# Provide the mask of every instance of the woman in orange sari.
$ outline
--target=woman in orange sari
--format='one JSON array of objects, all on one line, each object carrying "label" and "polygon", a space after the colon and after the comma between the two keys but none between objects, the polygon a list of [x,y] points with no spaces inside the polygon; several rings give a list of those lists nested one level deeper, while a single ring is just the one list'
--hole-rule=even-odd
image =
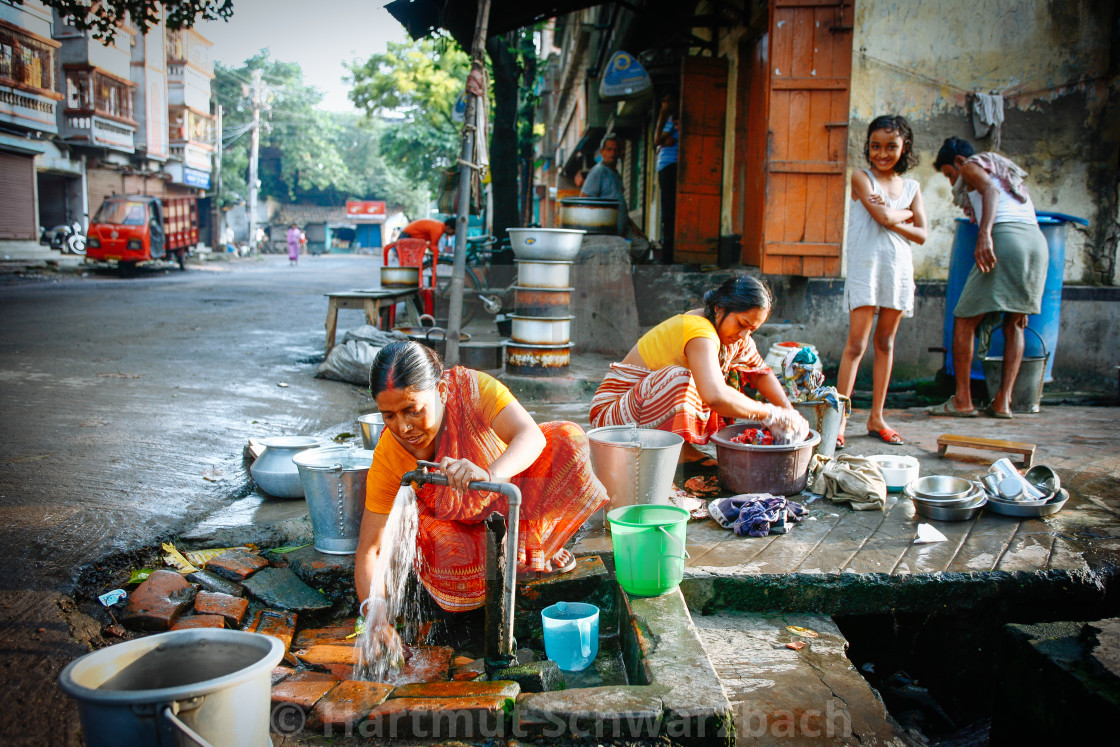
[{"label": "woman in orange sari", "polygon": [[[770,429],[779,443],[792,443],[808,434],[808,423],[791,405],[779,381],[758,352],[751,335],[769,316],[773,300],[767,287],[752,276],[741,276],[729,279],[704,295],[705,307],[671,317],[642,336],[621,362],[613,364],[591,402],[590,418],[591,426],[628,425],[672,431],[686,439],[680,460],[714,466],[714,462],[692,444],[707,444],[711,436],[732,418],[758,421]],[[758,401],[742,393],[749,384],[768,401]]]},{"label": "woman in orange sari", "polygon": [[367,478],[366,501],[355,564],[355,584],[360,603],[367,598],[383,531],[404,473],[417,468],[417,459],[438,462],[450,486],[423,485],[416,491],[419,515],[417,568],[421,582],[442,609],[458,613],[482,606],[485,596],[485,519],[493,512],[509,513],[504,496],[465,490],[470,481],[513,482],[522,492],[519,527],[518,569],[522,571],[567,571],[575,566],[575,558],[563,546],[590,515],[609,500],[605,490],[591,470],[587,437],[577,424],[558,422],[537,425],[504,385],[486,374],[457,366],[446,371],[436,352],[415,342],[397,342],[380,350],[370,371],[371,390],[385,423]]}]

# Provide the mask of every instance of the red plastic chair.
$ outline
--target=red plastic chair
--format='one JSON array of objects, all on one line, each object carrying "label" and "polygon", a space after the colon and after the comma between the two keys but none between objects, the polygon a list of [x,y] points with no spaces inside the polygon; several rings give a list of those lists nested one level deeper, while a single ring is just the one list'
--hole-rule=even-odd
[{"label": "red plastic chair", "polygon": [[[437,262],[432,262],[429,287],[424,288],[424,272],[423,264],[424,258],[429,252],[429,243],[426,239],[412,238],[403,238],[386,245],[383,251],[383,262],[387,265],[389,249],[395,249],[400,267],[415,267],[420,269],[420,294],[424,307],[424,313],[434,316],[434,297],[437,279]],[[395,310],[390,310],[390,327],[395,321]]]}]

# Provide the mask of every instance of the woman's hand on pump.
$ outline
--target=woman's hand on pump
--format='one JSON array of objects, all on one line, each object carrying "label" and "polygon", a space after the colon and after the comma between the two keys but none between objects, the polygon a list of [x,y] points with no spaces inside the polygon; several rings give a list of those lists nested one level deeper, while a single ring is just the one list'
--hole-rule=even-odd
[{"label": "woman's hand on pump", "polygon": [[492,481],[489,471],[466,459],[456,459],[444,456],[440,461],[440,469],[447,478],[450,487],[460,492],[468,490],[469,483],[480,481]]}]

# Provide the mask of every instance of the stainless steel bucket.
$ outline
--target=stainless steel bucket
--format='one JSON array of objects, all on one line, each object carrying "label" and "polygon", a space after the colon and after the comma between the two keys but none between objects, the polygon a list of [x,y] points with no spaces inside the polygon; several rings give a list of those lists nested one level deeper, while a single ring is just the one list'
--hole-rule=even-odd
[{"label": "stainless steel bucket", "polygon": [[[1023,356],[1018,374],[1012,389],[1011,403],[1013,412],[1034,413],[1040,412],[1040,405],[1047,364],[1050,354],[1042,337],[1030,327],[1025,327],[1026,331],[1031,333],[1039,340],[1043,352],[1042,356]],[[1003,356],[986,356],[980,360],[985,376],[986,389],[991,400],[1002,385]]]},{"label": "stainless steel bucket", "polygon": [[590,454],[593,470],[606,489],[610,498],[608,510],[633,504],[655,504],[668,505],[675,471],[684,441],[680,435],[665,431],[627,426],[606,426],[589,431]]},{"label": "stainless steel bucket", "polygon": [[302,452],[293,459],[299,469],[300,479],[304,489],[314,536],[314,549],[327,554],[352,554],[356,552],[362,515],[365,503],[365,483],[373,452],[345,447],[326,447]]},{"label": "stainless steel bucket", "polygon": [[78,702],[83,734],[87,747],[116,747],[120,745],[148,745],[166,747],[199,744],[260,747],[270,745],[270,694],[271,672],[284,656],[284,643],[273,637],[240,631],[215,629],[189,629],[148,636],[104,648],[76,659],[63,670],[58,683],[63,691]]}]

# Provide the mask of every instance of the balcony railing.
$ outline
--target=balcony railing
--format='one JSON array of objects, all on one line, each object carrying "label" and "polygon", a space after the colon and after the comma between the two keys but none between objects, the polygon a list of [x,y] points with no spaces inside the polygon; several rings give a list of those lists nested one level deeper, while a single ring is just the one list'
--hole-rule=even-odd
[{"label": "balcony railing", "polygon": [[57,44],[43,40],[8,25],[0,25],[0,82],[19,88],[23,88],[49,94],[57,93],[56,63],[57,59]]}]

